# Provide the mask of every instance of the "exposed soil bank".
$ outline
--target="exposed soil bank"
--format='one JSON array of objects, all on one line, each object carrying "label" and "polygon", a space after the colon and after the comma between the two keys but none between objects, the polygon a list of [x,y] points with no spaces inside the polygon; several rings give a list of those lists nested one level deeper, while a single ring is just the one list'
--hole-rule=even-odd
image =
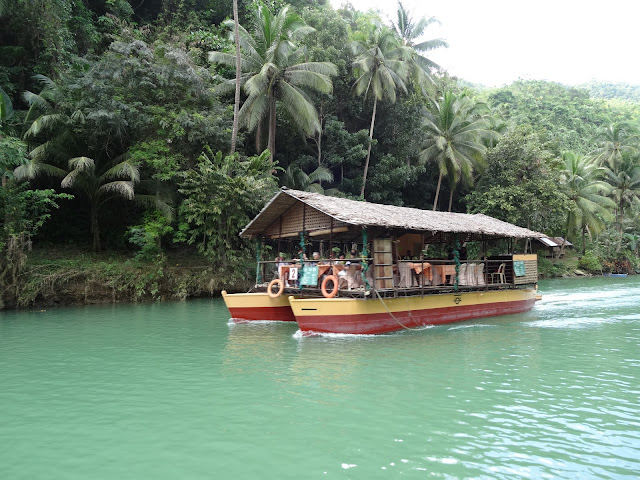
[{"label": "exposed soil bank", "polygon": [[144,265],[133,265],[108,263],[89,265],[73,265],[73,263],[57,262],[50,264],[28,266],[22,271],[16,284],[2,292],[0,300],[0,309],[29,308],[74,305],[161,300],[182,300],[187,298],[208,297],[216,296],[224,289],[231,291],[245,291],[251,286],[249,281],[226,282],[210,267],[171,267],[154,264]]}]

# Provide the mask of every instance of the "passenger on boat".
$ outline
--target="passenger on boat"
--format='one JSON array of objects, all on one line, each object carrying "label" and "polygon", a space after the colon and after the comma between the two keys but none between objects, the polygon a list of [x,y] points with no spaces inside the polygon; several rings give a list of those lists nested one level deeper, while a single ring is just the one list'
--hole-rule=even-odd
[{"label": "passenger on boat", "polygon": [[[348,281],[347,277],[348,273],[347,274],[347,269],[350,268],[351,263],[352,262],[348,261],[345,264],[345,268],[339,270],[337,274],[339,282],[339,289],[343,289],[348,287]],[[344,258],[344,254],[340,257]]]}]

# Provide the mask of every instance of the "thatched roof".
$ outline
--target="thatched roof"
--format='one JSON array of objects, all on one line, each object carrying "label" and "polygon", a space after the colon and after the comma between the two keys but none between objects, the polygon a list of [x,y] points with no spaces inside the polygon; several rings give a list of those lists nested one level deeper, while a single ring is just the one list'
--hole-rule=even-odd
[{"label": "thatched roof", "polygon": [[505,238],[539,238],[547,236],[482,214],[468,214],[433,211],[371,203],[283,188],[265,206],[262,210],[245,228],[240,235],[244,237],[253,237],[260,236],[264,230],[298,202],[302,202],[308,206],[334,218],[335,220],[359,227],[369,227],[373,226],[422,232],[465,233]]}]

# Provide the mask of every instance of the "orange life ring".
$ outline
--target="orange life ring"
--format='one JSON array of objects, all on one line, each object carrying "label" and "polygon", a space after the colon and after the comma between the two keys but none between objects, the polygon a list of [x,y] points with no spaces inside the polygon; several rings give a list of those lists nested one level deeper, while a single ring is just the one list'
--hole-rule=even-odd
[{"label": "orange life ring", "polygon": [[[336,296],[338,292],[338,277],[334,275],[327,275],[323,280],[321,286],[321,291],[324,297],[328,298],[332,298]],[[330,292],[327,291],[327,285],[330,279],[332,281],[334,286],[332,291]]]},{"label": "orange life ring", "polygon": [[[268,295],[272,298],[276,298],[280,296],[283,292],[284,288],[284,284],[281,279],[277,278],[271,281],[268,285],[267,290]],[[279,285],[278,289],[275,293],[272,291],[272,287],[277,284]]]}]

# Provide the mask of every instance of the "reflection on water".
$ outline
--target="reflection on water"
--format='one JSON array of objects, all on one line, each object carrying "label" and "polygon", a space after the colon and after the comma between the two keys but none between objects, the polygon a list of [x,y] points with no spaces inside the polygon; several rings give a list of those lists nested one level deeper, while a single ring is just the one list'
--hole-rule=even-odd
[{"label": "reflection on water", "polygon": [[126,305],[31,312],[6,312],[0,319],[0,478],[68,478],[72,479],[163,478],[397,478],[637,478],[640,468],[640,383],[638,375],[640,364],[640,278],[598,278],[541,282],[542,301],[527,314],[498,317],[377,336],[300,337],[293,323],[228,324],[229,315],[221,300],[172,304]]}]

